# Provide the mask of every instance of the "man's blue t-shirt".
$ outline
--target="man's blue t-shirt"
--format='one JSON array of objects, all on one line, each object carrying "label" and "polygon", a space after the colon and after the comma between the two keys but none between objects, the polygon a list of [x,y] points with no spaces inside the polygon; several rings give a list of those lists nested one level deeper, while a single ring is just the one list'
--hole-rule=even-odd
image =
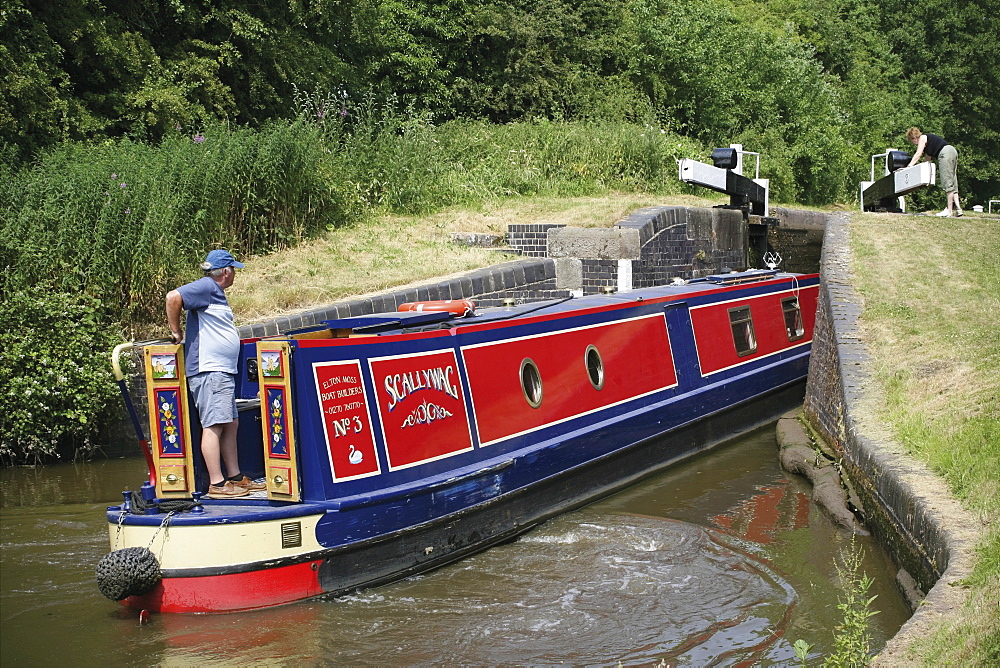
[{"label": "man's blue t-shirt", "polygon": [[239,335],[234,322],[234,317],[223,290],[211,277],[207,276],[177,288],[183,300],[183,306],[187,311],[185,335],[185,372],[189,376],[208,371],[221,371],[236,375],[239,350]]}]

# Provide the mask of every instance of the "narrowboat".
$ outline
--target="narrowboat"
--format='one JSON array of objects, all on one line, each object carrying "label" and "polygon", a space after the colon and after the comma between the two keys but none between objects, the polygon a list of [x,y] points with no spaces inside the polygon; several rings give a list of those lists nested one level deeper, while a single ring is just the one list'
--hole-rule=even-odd
[{"label": "narrowboat", "polygon": [[[188,407],[182,346],[143,345],[149,415],[149,480],[106,512],[112,552],[121,564],[106,566],[104,577],[127,582],[115,599],[134,609],[165,612],[231,612],[279,605],[319,596],[335,596],[425,572],[511,539],[558,514],[581,506],[776,417],[801,401],[807,373],[819,284],[818,274],[790,274],[771,269],[720,274],[658,287],[476,310],[461,308],[465,316],[423,308],[325,321],[319,326],[243,342],[237,391],[241,411],[239,441],[241,464],[266,481],[267,491],[235,499],[206,499],[196,417]],[[153,562],[146,579],[136,574],[139,551]]]}]

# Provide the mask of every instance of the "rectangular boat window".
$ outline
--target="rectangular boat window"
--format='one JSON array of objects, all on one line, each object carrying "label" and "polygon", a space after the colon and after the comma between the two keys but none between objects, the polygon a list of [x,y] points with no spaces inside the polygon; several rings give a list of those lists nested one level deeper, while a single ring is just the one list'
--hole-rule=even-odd
[{"label": "rectangular boat window", "polygon": [[793,341],[804,337],[804,327],[800,305],[797,297],[791,297],[782,299],[782,306],[786,331],[789,341]]},{"label": "rectangular boat window", "polygon": [[733,338],[738,355],[742,357],[754,353],[757,348],[757,344],[749,306],[735,308],[729,309],[729,316],[732,330]]}]

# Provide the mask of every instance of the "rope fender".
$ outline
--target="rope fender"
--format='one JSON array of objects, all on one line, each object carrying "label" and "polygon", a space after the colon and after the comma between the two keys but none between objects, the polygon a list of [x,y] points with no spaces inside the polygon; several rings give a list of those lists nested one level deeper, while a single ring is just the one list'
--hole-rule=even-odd
[{"label": "rope fender", "polygon": [[138,596],[151,592],[162,579],[160,566],[155,556],[147,547],[130,547],[110,552],[103,557],[96,567],[96,578],[98,587],[102,594],[111,600],[119,601],[131,596]]},{"label": "rope fender", "polygon": [[197,501],[181,499],[160,501],[146,500],[138,493],[133,491],[130,495],[131,505],[127,499],[119,517],[118,528],[113,547],[117,547],[126,515],[130,513],[146,514],[149,509],[167,513],[152,537],[147,547],[134,547],[115,549],[101,558],[96,569],[96,579],[98,587],[102,594],[111,600],[120,601],[130,596],[140,596],[150,592],[156,587],[162,578],[160,565],[156,557],[150,549],[159,533],[167,528],[171,519],[176,513],[189,511],[201,505]]}]

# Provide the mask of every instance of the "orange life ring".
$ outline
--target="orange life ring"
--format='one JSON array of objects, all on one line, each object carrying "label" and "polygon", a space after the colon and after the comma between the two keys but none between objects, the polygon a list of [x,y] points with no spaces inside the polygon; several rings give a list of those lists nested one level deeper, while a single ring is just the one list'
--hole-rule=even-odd
[{"label": "orange life ring", "polygon": [[440,300],[436,301],[410,302],[399,305],[398,311],[446,311],[457,317],[463,317],[472,315],[476,307],[475,301],[467,300]]}]

